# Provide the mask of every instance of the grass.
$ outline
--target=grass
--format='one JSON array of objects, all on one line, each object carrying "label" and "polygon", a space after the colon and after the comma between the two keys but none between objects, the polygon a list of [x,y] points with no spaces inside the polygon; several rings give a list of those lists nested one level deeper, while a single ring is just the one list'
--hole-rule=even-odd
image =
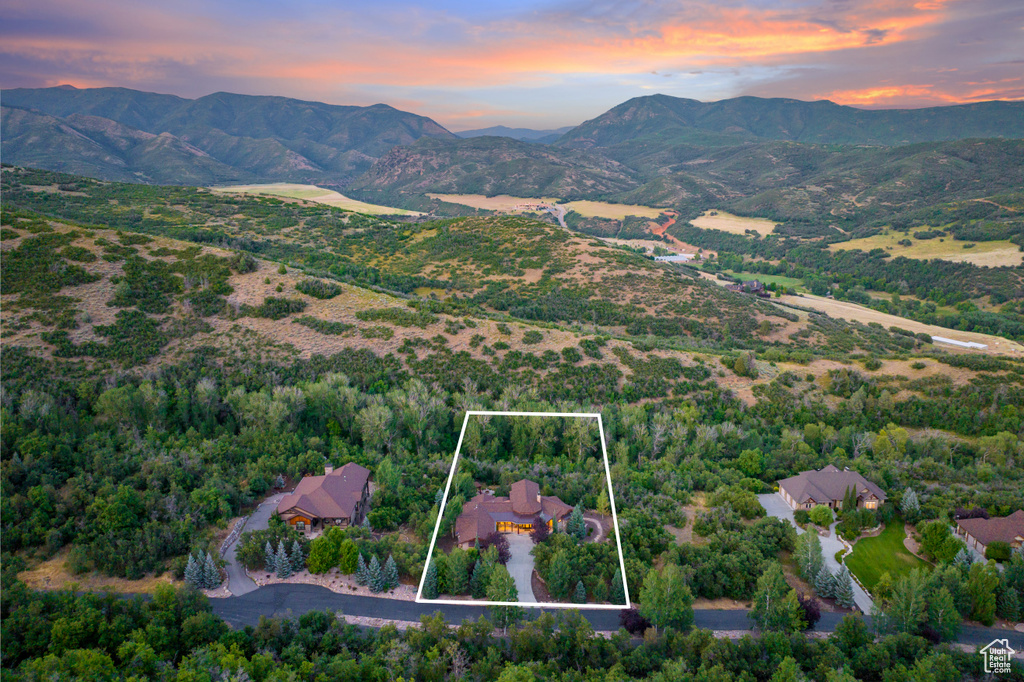
[{"label": "grass", "polygon": [[[974,242],[975,246],[969,249],[963,248],[966,243],[973,243],[955,240],[948,236],[941,241],[937,238],[922,240],[914,239],[912,234],[906,235],[901,232],[890,232],[865,238],[831,244],[829,248],[833,251],[857,249],[867,251],[878,248],[882,248],[892,255],[925,260],[936,258],[953,262],[967,262],[982,266],[1019,266],[1024,260],[1024,255],[1014,243],[1007,240],[996,241]],[[910,240],[910,247],[897,243],[904,240]]]},{"label": "grass", "polygon": [[[501,195],[491,197],[469,194],[443,194],[427,193],[428,197],[441,199],[446,202],[460,204],[476,208],[505,212],[520,211],[524,205],[534,205],[542,203],[553,204],[558,200],[551,198],[526,198]],[[630,215],[655,219],[662,214],[663,210],[645,206],[581,200],[564,204],[566,211],[575,211],[585,217],[597,217],[620,220]]]},{"label": "grass", "polygon": [[725,271],[725,273],[745,281],[758,280],[766,285],[773,284],[784,286],[788,289],[803,292],[806,290],[801,279],[778,275],[770,275],[746,272],[739,273],[732,271]]},{"label": "grass", "polygon": [[873,589],[883,573],[888,572],[894,579],[916,568],[929,568],[929,564],[911,554],[902,543],[906,536],[902,524],[892,523],[887,525],[879,536],[859,540],[854,546],[853,551],[846,559],[845,563],[860,580],[868,590]]},{"label": "grass", "polygon": [[122,578],[101,575],[94,572],[78,575],[71,574],[66,565],[70,547],[65,547],[55,556],[29,569],[18,574],[18,578],[35,590],[65,590],[76,584],[78,590],[102,591],[109,590],[125,593],[152,593],[160,583],[179,587],[181,582],[174,580],[170,573],[160,575],[148,574],[140,580],[130,580]]},{"label": "grass", "polygon": [[744,234],[746,230],[754,230],[763,236],[772,233],[777,222],[766,219],[741,217],[721,211],[716,211],[717,215],[710,215],[711,211],[706,211],[702,216],[689,221],[693,226],[704,229],[713,229],[735,234]]},{"label": "grass", "polygon": [[228,186],[212,188],[218,192],[251,194],[263,196],[271,196],[306,200],[369,215],[423,215],[419,212],[367,203],[349,198],[337,192],[313,185],[283,183],[267,184]]}]

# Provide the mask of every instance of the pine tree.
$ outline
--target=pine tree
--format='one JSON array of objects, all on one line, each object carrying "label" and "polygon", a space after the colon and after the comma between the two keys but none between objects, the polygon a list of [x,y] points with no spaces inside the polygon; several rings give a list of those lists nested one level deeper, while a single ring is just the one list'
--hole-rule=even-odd
[{"label": "pine tree", "polygon": [[547,578],[547,583],[551,596],[559,600],[569,598],[571,595],[573,584],[570,579],[574,577],[569,558],[565,550],[558,550],[552,558],[549,567]]},{"label": "pine tree", "polygon": [[193,587],[198,588],[202,587],[201,572],[201,568],[193,555],[190,553],[184,573],[184,579],[186,583]]},{"label": "pine tree", "polygon": [[584,586],[581,580],[577,582],[575,587],[572,599],[574,603],[580,603],[578,604],[586,603],[586,591]]},{"label": "pine tree", "polygon": [[436,564],[432,561],[427,569],[426,575],[423,588],[423,597],[427,599],[437,599],[439,594],[438,589],[437,569]]},{"label": "pine tree", "polygon": [[920,509],[917,495],[912,488],[908,487],[905,491],[900,506],[901,511],[905,519],[910,522],[915,522]]},{"label": "pine tree", "polygon": [[399,575],[396,563],[390,554],[384,566],[383,572],[385,585],[384,586],[384,590],[391,590],[399,586]]},{"label": "pine tree", "polygon": [[621,605],[625,604],[626,600],[621,571],[616,569],[613,574],[611,585],[611,594],[610,598],[612,603],[616,605]]},{"label": "pine tree", "polygon": [[376,556],[377,555],[373,555],[367,571],[368,584],[371,592],[378,593],[384,590],[384,579],[380,563]]},{"label": "pine tree", "polygon": [[286,551],[283,539],[279,541],[275,561],[275,570],[277,577],[283,579],[288,578],[291,574],[291,563]]},{"label": "pine tree", "polygon": [[357,567],[355,575],[355,580],[358,585],[364,586],[368,585],[368,570],[363,555],[359,552],[357,563]]},{"label": "pine tree", "polygon": [[581,542],[586,538],[587,530],[581,507],[577,505],[571,514],[567,526],[567,533],[575,538],[577,542]]},{"label": "pine tree", "polygon": [[215,589],[221,584],[222,580],[220,572],[215,563],[212,553],[207,553],[203,571],[204,584],[207,589]]},{"label": "pine tree", "polygon": [[835,596],[835,591],[836,581],[834,576],[829,570],[827,566],[822,565],[814,579],[814,588],[820,598],[830,598]]},{"label": "pine tree", "polygon": [[364,529],[368,531],[372,531],[372,528],[370,523],[367,514],[367,516],[364,516],[361,526]]},{"label": "pine tree", "polygon": [[276,562],[276,556],[273,547],[268,539],[264,547],[265,554],[265,570],[269,572],[275,570]]},{"label": "pine tree", "polygon": [[291,568],[293,573],[298,573],[306,568],[306,559],[302,549],[298,541],[294,539],[291,549],[290,558]]},{"label": "pine tree", "polygon": [[465,593],[469,588],[469,575],[468,558],[465,551],[459,549],[454,549],[448,558],[449,593],[453,595],[460,595]]},{"label": "pine tree", "polygon": [[474,599],[483,599],[486,595],[488,571],[488,567],[482,559],[475,563],[470,581],[470,592]]},{"label": "pine tree", "polygon": [[849,570],[845,565],[842,565],[838,573],[835,577],[835,582],[833,594],[837,604],[845,608],[853,608],[855,605],[853,585]]},{"label": "pine tree", "polygon": [[973,562],[973,558],[970,552],[965,548],[961,548],[953,560],[953,565],[963,570],[968,570]]}]

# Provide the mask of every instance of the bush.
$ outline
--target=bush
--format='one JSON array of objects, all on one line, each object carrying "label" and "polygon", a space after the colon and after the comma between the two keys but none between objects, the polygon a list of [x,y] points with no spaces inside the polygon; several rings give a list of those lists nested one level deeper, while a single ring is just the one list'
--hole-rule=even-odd
[{"label": "bush", "polygon": [[319,299],[329,299],[339,295],[342,291],[342,287],[334,282],[316,279],[306,279],[299,282],[295,285],[296,290]]},{"label": "bush", "polygon": [[541,332],[535,330],[531,330],[524,333],[522,340],[524,344],[538,344],[543,340],[543,336]]},{"label": "bush", "polygon": [[834,521],[834,516],[832,510],[828,507],[824,505],[816,505],[809,513],[810,520],[817,525],[827,528]]},{"label": "bush", "polygon": [[806,629],[813,629],[814,625],[821,619],[821,613],[820,604],[814,597],[805,597],[801,594],[798,594],[798,601],[803,613],[803,620],[806,624]]},{"label": "bush", "polygon": [[642,636],[651,625],[650,621],[643,617],[637,608],[632,608],[620,611],[620,625],[630,633],[636,636]]},{"label": "bush", "polygon": [[804,525],[810,522],[810,514],[808,510],[804,509],[799,509],[794,511],[794,520],[799,524]]},{"label": "bush", "polygon": [[985,559],[994,560],[1000,562],[1008,561],[1011,556],[1011,548],[1008,542],[1001,541],[994,541],[987,546],[985,552]]}]

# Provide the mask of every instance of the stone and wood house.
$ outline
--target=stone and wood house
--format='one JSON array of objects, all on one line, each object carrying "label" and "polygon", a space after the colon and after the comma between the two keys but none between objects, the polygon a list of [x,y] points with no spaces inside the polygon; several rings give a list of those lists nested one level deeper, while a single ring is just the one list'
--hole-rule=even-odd
[{"label": "stone and wood house", "polygon": [[276,509],[281,518],[301,531],[319,532],[330,526],[344,527],[361,524],[369,508],[369,470],[351,461],[335,471],[331,466],[325,466],[325,474],[320,476],[306,476],[301,479],[293,492],[282,499]]},{"label": "stone and wood house", "polygon": [[455,528],[458,545],[462,547],[470,547],[493,532],[508,533],[528,533],[532,531],[535,522],[539,520],[552,527],[555,520],[561,522],[573,511],[573,507],[555,496],[541,496],[537,482],[523,479],[512,484],[509,497],[496,496],[489,490],[482,491],[463,505],[463,512],[456,520]]},{"label": "stone and wood house", "polygon": [[796,475],[779,481],[779,493],[793,509],[810,509],[817,505],[824,505],[834,509],[840,509],[848,490],[852,488],[857,492],[857,508],[877,509],[888,497],[879,487],[856,472],[848,469],[841,470],[832,465],[828,465],[819,470],[803,471]]},{"label": "stone and wood house", "polygon": [[987,546],[993,542],[1000,541],[1008,543],[1012,549],[1024,546],[1024,510],[1018,510],[1008,516],[987,518],[965,518],[956,520],[956,533],[963,537],[967,545],[984,554]]}]

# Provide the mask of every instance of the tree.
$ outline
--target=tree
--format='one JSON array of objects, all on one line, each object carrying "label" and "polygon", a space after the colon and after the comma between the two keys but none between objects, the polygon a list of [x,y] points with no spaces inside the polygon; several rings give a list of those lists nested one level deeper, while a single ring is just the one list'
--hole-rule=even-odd
[{"label": "tree", "polygon": [[811,581],[818,575],[823,564],[823,557],[820,539],[816,530],[812,529],[796,537],[796,560],[801,574],[806,580]]},{"label": "tree", "polygon": [[187,584],[198,589],[202,587],[201,572],[201,567],[196,560],[194,556],[190,553],[184,573],[184,579]]},{"label": "tree", "polygon": [[511,558],[511,550],[507,538],[502,534],[496,531],[489,534],[484,540],[488,548],[494,547],[497,552],[497,560],[502,566],[506,565]]},{"label": "tree", "polygon": [[439,595],[438,586],[437,566],[432,560],[427,569],[422,592],[424,598],[429,599],[437,599]]},{"label": "tree", "polygon": [[608,492],[603,486],[597,498],[596,507],[597,513],[603,516],[608,516],[610,513],[610,504]]},{"label": "tree", "polygon": [[758,579],[750,616],[759,627],[764,630],[790,631],[802,629],[801,611],[795,591],[786,584],[782,567],[777,561],[771,561],[764,573]]},{"label": "tree", "polygon": [[474,599],[483,599],[486,595],[489,572],[489,565],[482,559],[475,562],[470,581],[470,591]]},{"label": "tree", "polygon": [[376,468],[375,475],[375,482],[381,491],[388,494],[393,494],[397,492],[399,480],[399,473],[389,455],[383,458]]},{"label": "tree", "polygon": [[313,540],[310,546],[310,551],[307,562],[310,573],[317,574],[324,574],[339,563],[340,548],[334,542],[325,535],[321,536]]},{"label": "tree", "polygon": [[915,633],[927,615],[925,599],[925,580],[919,569],[915,569],[897,579],[894,585],[890,599],[883,613],[882,625],[884,629],[896,632]]},{"label": "tree", "polygon": [[857,509],[857,499],[858,495],[855,486],[850,486],[845,490],[841,509],[845,512],[855,510]]},{"label": "tree", "polygon": [[378,593],[384,590],[384,579],[381,566],[377,557],[373,555],[367,570],[367,581],[371,592]]},{"label": "tree", "polygon": [[215,563],[212,553],[207,553],[203,568],[203,580],[204,586],[208,589],[216,589],[222,582],[222,578],[220,572]]},{"label": "tree", "polygon": [[943,641],[950,641],[956,638],[959,633],[961,624],[961,618],[951,594],[946,587],[942,585],[933,595],[929,601],[928,614],[928,623],[939,635]]},{"label": "tree", "polygon": [[567,551],[559,548],[552,557],[548,567],[546,580],[551,596],[559,600],[568,598],[572,589],[575,575]]},{"label": "tree", "polygon": [[827,505],[815,505],[810,511],[809,515],[812,522],[824,528],[828,528],[834,519],[832,510]]},{"label": "tree", "polygon": [[267,540],[264,548],[265,564],[265,570],[269,572],[273,571],[275,569],[276,561],[275,562],[276,555],[272,546],[269,540]]},{"label": "tree", "polygon": [[282,579],[287,578],[292,574],[292,565],[286,551],[283,539],[279,541],[275,561],[275,571],[278,577]]},{"label": "tree", "polygon": [[919,515],[920,509],[918,498],[916,494],[912,488],[907,487],[903,495],[900,506],[901,513],[906,521],[910,523],[915,523]]},{"label": "tree", "polygon": [[[489,601],[496,602],[518,602],[518,593],[513,578],[503,565],[496,565],[491,575],[486,596]],[[498,627],[502,628],[502,633],[506,634],[509,626],[520,620],[523,616],[523,608],[511,606],[491,606],[490,611],[492,616],[491,620]]]},{"label": "tree", "polygon": [[460,595],[466,593],[469,588],[469,572],[468,559],[466,551],[456,548],[451,553],[448,558],[448,568],[449,574],[448,593],[454,595]]},{"label": "tree", "polygon": [[358,560],[359,554],[357,545],[350,539],[346,538],[341,544],[339,550],[339,562],[338,560],[339,569],[343,574],[350,575],[356,572],[358,568]]},{"label": "tree", "polygon": [[541,544],[549,537],[550,533],[548,525],[542,520],[538,518],[534,521],[530,536],[534,544]]},{"label": "tree", "polygon": [[610,599],[613,604],[620,605],[624,605],[626,600],[621,570],[617,568],[613,573],[611,584],[611,592]]},{"label": "tree", "polygon": [[814,579],[814,588],[819,597],[824,598],[830,598],[835,596],[836,588],[836,581],[834,576],[829,570],[827,566],[822,565]]},{"label": "tree", "polygon": [[587,529],[583,514],[582,507],[578,504],[571,514],[567,524],[567,533],[579,542],[583,542],[587,535]]},{"label": "tree", "polygon": [[813,628],[816,623],[820,620],[821,616],[820,603],[812,597],[805,598],[802,594],[798,594],[798,602],[802,610],[803,620],[807,628]]},{"label": "tree", "polygon": [[298,540],[294,540],[291,548],[290,557],[292,572],[295,573],[302,571],[306,568],[306,559]]},{"label": "tree", "polygon": [[807,678],[802,672],[795,658],[791,656],[786,656],[778,666],[768,682],[806,682]]},{"label": "tree", "polygon": [[583,584],[582,580],[578,580],[574,590],[573,595],[572,601],[575,603],[586,603],[587,599],[586,589]]},{"label": "tree", "polygon": [[383,569],[384,590],[391,590],[399,586],[399,574],[397,565],[392,555],[390,553]]},{"label": "tree", "polygon": [[368,570],[363,555],[359,552],[357,562],[357,568],[355,576],[356,584],[365,586],[368,585],[368,577],[369,579]]},{"label": "tree", "polygon": [[835,577],[833,597],[835,598],[837,604],[845,608],[853,608],[855,605],[853,584],[849,569],[844,563]]},{"label": "tree", "polygon": [[984,564],[980,562],[973,564],[968,572],[967,589],[971,599],[970,618],[990,627],[995,622],[996,602],[996,596],[995,591],[999,584],[999,573],[994,561],[989,561]]},{"label": "tree", "polygon": [[684,575],[676,564],[667,564],[658,570],[652,568],[647,574],[640,592],[640,613],[651,622],[656,631],[660,628],[671,627],[684,630],[692,626],[694,617],[692,607],[693,597]]}]

